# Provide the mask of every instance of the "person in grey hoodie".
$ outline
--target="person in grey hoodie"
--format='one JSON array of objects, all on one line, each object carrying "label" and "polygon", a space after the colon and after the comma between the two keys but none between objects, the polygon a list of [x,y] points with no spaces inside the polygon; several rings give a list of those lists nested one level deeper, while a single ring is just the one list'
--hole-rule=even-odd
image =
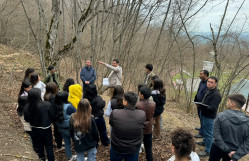
[{"label": "person in grey hoodie", "polygon": [[244,96],[240,94],[234,94],[228,96],[228,99],[226,104],[227,108],[225,111],[218,114],[215,120],[214,127],[214,141],[211,148],[209,161],[219,161],[222,157],[223,161],[228,161],[232,160],[235,161],[241,159],[241,158],[249,153],[249,117],[242,112],[244,111],[241,111],[242,106],[245,104],[246,100]]}]

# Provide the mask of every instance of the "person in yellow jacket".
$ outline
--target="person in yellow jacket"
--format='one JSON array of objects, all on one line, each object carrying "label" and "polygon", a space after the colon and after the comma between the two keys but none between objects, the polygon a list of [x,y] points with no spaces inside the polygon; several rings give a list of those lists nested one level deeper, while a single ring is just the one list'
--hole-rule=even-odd
[{"label": "person in yellow jacket", "polygon": [[82,97],[82,88],[79,84],[75,84],[70,86],[69,87],[69,93],[68,100],[75,108],[76,110],[78,105],[78,104]]}]

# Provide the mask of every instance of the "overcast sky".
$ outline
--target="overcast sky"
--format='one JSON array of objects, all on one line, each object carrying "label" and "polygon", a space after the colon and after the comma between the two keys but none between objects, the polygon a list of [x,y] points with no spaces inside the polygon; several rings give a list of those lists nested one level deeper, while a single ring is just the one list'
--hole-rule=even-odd
[{"label": "overcast sky", "polygon": [[[218,26],[223,15],[227,0],[213,0],[214,2],[208,4],[195,20],[197,27],[194,29],[200,32],[210,32],[210,22],[215,31],[219,30],[218,29]],[[245,0],[245,1],[236,19],[233,24],[232,29],[234,31],[242,30],[241,29],[242,27],[245,22],[246,18],[249,18],[249,0]],[[225,25],[229,24],[232,20],[238,9],[243,1],[244,0],[230,0],[230,1],[225,19]],[[248,19],[244,28],[245,32],[249,32],[249,19]]]}]

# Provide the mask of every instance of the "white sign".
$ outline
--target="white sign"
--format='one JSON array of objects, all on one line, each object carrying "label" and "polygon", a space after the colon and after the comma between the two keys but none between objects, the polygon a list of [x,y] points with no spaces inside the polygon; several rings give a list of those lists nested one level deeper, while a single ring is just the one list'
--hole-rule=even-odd
[{"label": "white sign", "polygon": [[209,61],[203,61],[203,70],[208,70],[206,71],[212,72],[213,67],[214,63]]}]

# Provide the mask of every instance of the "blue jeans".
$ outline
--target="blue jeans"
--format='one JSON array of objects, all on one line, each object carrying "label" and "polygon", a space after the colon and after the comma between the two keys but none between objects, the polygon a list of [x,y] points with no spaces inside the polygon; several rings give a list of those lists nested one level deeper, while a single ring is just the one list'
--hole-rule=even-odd
[{"label": "blue jeans", "polygon": [[[96,147],[92,148],[87,151],[87,161],[96,161],[96,155],[97,151]],[[77,161],[85,161],[85,151],[82,152],[78,153],[77,154]]]},{"label": "blue jeans", "polygon": [[69,129],[59,128],[58,129],[62,136],[64,140],[65,144],[65,152],[68,160],[69,159],[72,157],[71,144],[71,139]]},{"label": "blue jeans", "polygon": [[213,142],[213,133],[214,119],[209,118],[202,115],[201,117],[202,119],[203,137],[203,141],[205,144],[205,152],[211,153],[210,152],[211,146]]},{"label": "blue jeans", "polygon": [[107,135],[107,133],[105,121],[102,115],[101,117],[100,117],[96,119],[95,120],[97,128],[99,132],[100,137],[102,145],[107,146],[109,145],[110,141]]},{"label": "blue jeans", "polygon": [[122,154],[116,153],[112,147],[111,146],[110,153],[110,161],[122,161],[124,158],[124,161],[138,161],[138,153],[132,154]]}]

